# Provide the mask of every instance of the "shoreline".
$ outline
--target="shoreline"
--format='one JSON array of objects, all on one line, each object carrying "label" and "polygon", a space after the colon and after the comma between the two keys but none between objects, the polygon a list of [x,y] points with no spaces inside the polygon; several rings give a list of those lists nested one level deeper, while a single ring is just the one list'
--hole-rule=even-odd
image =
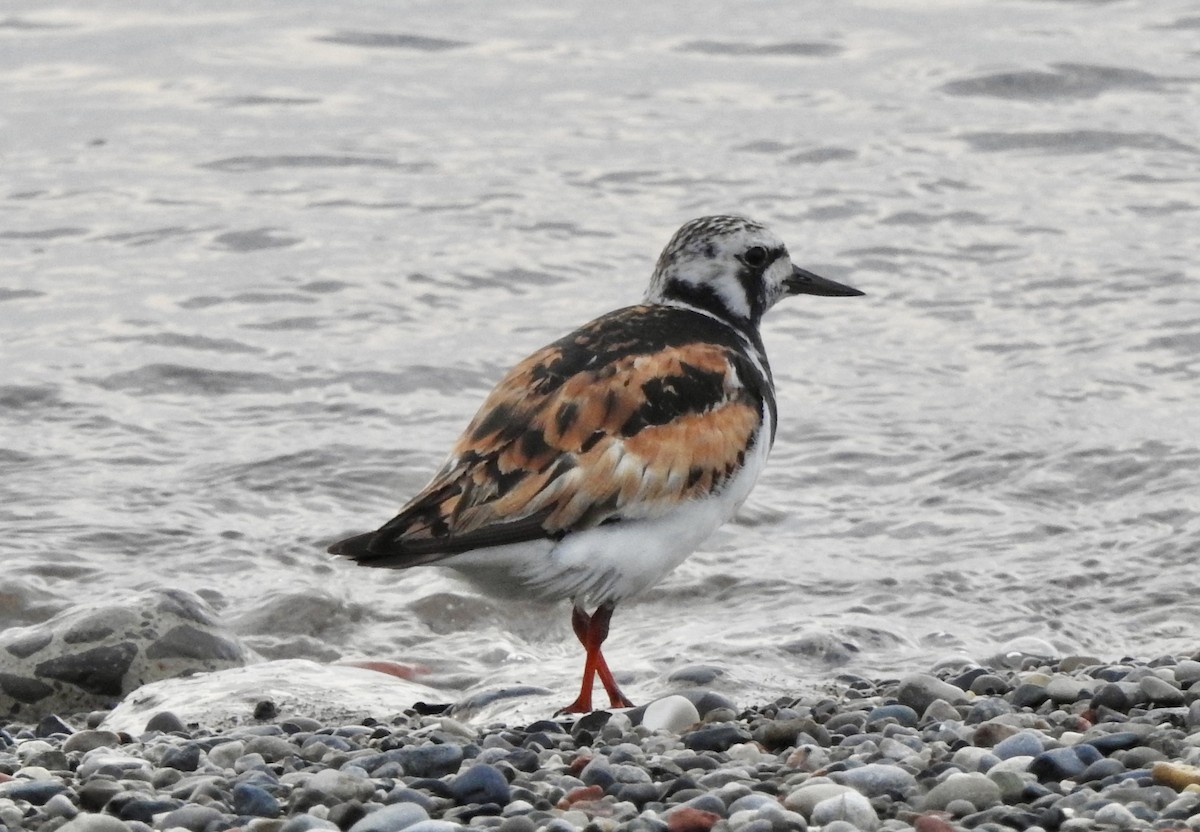
[{"label": "shoreline", "polygon": [[692,688],[627,712],[598,712],[576,719],[544,719],[525,725],[473,725],[442,713],[407,711],[391,720],[339,726],[285,713],[220,731],[186,726],[171,712],[156,713],[140,736],[104,729],[101,712],[0,728],[0,830],[111,832],[158,830],[297,832],[309,829],[434,832],[473,828],[518,832],[568,832],[575,829],[663,832],[823,830],[1082,830],[1104,826],[1123,829],[1200,829],[1200,661],[1184,656],[1107,663],[1079,656],[1052,661],[1026,657],[1018,668],[970,666],[875,680],[844,674],[829,689],[741,710],[719,693]]}]

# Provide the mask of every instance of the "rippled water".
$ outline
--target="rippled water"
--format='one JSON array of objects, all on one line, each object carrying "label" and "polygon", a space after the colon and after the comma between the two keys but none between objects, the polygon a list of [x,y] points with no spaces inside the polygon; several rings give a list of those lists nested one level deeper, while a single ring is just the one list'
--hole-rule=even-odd
[{"label": "rippled water", "polygon": [[9,3],[0,23],[0,261],[0,523],[0,627],[33,623],[86,598],[166,585],[201,591],[265,657],[382,657],[423,664],[448,695],[521,681],[570,692],[582,662],[565,613],[483,600],[435,569],[402,574],[356,569],[322,554],[330,539],[381,522],[437,465],[489,386],[511,362],[596,314],[638,300],[659,248],[685,218],[735,210],[769,222],[789,243],[797,262],[868,291],[856,300],[800,298],[775,310],[764,333],[777,377],[782,422],[770,467],[742,515],[658,588],[618,611],[608,654],[635,699],[662,691],[672,670],[703,662],[723,669],[726,691],[757,701],[840,672],[892,673],[956,653],[982,659],[1022,636],[1110,659],[1200,647],[1200,290],[1195,256],[1200,204],[1200,20],[1191,1],[681,5],[610,8],[514,1],[493,16],[466,4],[269,4]]}]

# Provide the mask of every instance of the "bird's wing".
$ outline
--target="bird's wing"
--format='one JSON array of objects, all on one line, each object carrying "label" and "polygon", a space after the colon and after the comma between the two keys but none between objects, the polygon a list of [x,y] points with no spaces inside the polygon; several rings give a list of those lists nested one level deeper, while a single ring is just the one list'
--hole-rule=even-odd
[{"label": "bird's wing", "polygon": [[[611,314],[538,351],[512,369],[492,391],[433,480],[380,530],[336,543],[329,551],[375,566],[407,567],[433,561],[468,550],[561,535],[607,522],[662,515],[682,502],[716,492],[740,467],[762,421],[764,379],[732,338],[723,343],[702,338],[702,333],[640,341],[645,327],[613,316],[636,317],[655,307],[633,307]],[[617,337],[625,322],[626,338]]]}]

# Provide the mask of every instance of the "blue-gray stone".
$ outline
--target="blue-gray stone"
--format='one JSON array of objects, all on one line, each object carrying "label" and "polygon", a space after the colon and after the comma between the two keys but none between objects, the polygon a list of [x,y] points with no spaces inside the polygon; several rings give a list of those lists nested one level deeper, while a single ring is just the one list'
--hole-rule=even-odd
[{"label": "blue-gray stone", "polygon": [[428,812],[434,810],[436,803],[427,793],[418,790],[399,785],[387,793],[383,803],[388,805],[405,802],[418,804]]},{"label": "blue-gray stone", "polygon": [[121,803],[117,815],[120,819],[128,821],[138,821],[148,824],[152,822],[154,815],[169,812],[182,807],[182,801],[174,799],[134,798]]},{"label": "blue-gray stone", "polygon": [[[429,820],[428,814],[421,806],[411,803],[399,803],[386,806],[365,816],[351,826],[349,832],[396,832],[423,821]],[[281,832],[292,832],[286,829]]]},{"label": "blue-gray stone", "polygon": [[728,750],[732,745],[751,741],[751,736],[737,725],[731,724],[720,724],[701,728],[684,735],[683,740],[685,747],[694,751],[713,751],[720,752]]},{"label": "blue-gray stone", "polygon": [[31,781],[19,780],[13,780],[5,783],[0,783],[0,797],[4,797],[14,800],[22,800],[37,806],[43,805],[53,796],[66,790],[67,786],[55,780],[35,780]]},{"label": "blue-gray stone", "polygon": [[728,808],[728,813],[732,815],[739,811],[748,810],[757,810],[767,807],[779,807],[779,799],[776,797],[759,792],[753,792],[738,798],[731,803]]},{"label": "blue-gray stone", "polygon": [[386,753],[402,766],[406,775],[411,777],[434,778],[441,777],[458,771],[464,759],[464,750],[462,746],[451,744],[442,744],[399,749]]},{"label": "blue-gray stone", "polygon": [[244,782],[234,786],[232,791],[233,807],[234,812],[239,815],[250,815],[258,817],[273,818],[280,814],[281,808],[277,799],[271,794],[259,786]]},{"label": "blue-gray stone", "polygon": [[1087,766],[1103,758],[1100,752],[1090,745],[1078,745],[1070,747],[1049,750],[1035,756],[1031,762],[1028,770],[1042,780],[1053,780],[1074,779],[1083,773]]},{"label": "blue-gray stone", "polygon": [[1105,758],[1089,765],[1078,777],[1078,782],[1091,782],[1101,780],[1124,772],[1128,769],[1121,761],[1110,758]]},{"label": "blue-gray stone", "polygon": [[1130,749],[1141,744],[1141,738],[1137,733],[1129,731],[1111,733],[1086,740],[1082,743],[1094,747],[1102,754],[1106,756],[1118,750]]},{"label": "blue-gray stone", "polygon": [[866,718],[866,726],[870,726],[883,720],[892,719],[902,726],[915,728],[919,721],[919,714],[911,707],[901,704],[891,704],[877,707],[870,711]]},{"label": "blue-gray stone", "polygon": [[162,767],[171,768],[184,772],[195,772],[199,766],[201,758],[201,751],[198,745],[190,743],[186,745],[168,748],[164,753],[161,762]]},{"label": "blue-gray stone", "polygon": [[460,804],[475,803],[494,803],[503,806],[509,802],[510,790],[508,781],[500,771],[488,764],[475,764],[449,782],[449,788],[455,800]]},{"label": "blue-gray stone", "polygon": [[991,751],[1002,760],[1017,756],[1035,756],[1043,752],[1044,746],[1039,735],[1031,731],[1022,731],[1003,740],[995,745]]},{"label": "blue-gray stone", "polygon": [[1049,694],[1045,686],[1032,683],[1021,683],[1012,693],[1012,704],[1019,708],[1027,707],[1034,708],[1049,699]]},{"label": "blue-gray stone", "polygon": [[830,779],[837,783],[849,786],[869,798],[894,793],[903,795],[916,787],[916,780],[913,774],[897,766],[873,763],[830,774]]}]

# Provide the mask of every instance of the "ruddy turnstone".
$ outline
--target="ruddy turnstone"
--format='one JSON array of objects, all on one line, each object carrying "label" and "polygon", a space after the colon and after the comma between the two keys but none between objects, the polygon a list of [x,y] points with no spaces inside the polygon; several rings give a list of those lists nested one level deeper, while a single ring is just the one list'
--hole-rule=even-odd
[{"label": "ruddy turnstone", "polygon": [[772,377],[758,328],[765,312],[786,295],[854,296],[864,293],[794,266],[782,241],[761,224],[739,216],[712,216],[689,221],[673,236],[659,257],[643,302],[602,316],[520,361],[494,388],[429,484],[378,530],[349,537],[327,550],[364,566],[398,568],[432,564],[454,568],[487,594],[573,600],[572,627],[586,651],[581,691],[563,713],[591,711],[594,679],[598,676],[613,707],[629,707],[601,651],[616,604],[651,586],[676,567],[740,507],[762,470],[775,435],[777,416]]}]

